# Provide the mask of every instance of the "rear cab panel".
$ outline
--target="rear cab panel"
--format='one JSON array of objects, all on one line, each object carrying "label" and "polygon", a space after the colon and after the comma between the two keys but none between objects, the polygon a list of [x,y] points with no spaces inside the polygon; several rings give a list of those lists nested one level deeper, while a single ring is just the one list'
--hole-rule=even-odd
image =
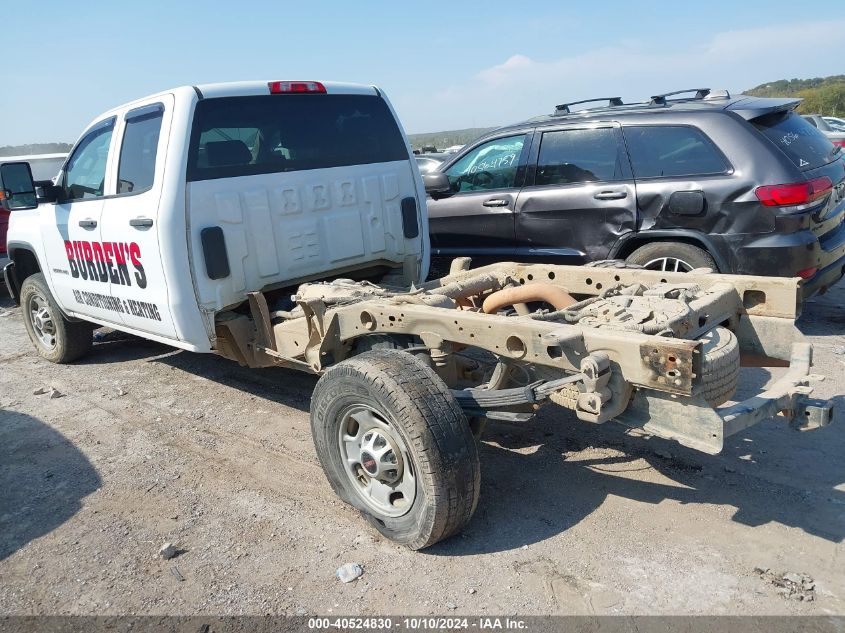
[{"label": "rear cab panel", "polygon": [[[428,231],[422,183],[404,134],[387,99],[374,87],[327,83],[325,94],[270,94],[267,82],[200,87],[187,154],[186,189],[192,272],[198,304],[207,316],[246,301],[247,292],[279,288],[308,279],[367,270],[386,272],[410,264],[415,282],[427,276]],[[206,328],[213,327],[213,320],[206,318]]]}]

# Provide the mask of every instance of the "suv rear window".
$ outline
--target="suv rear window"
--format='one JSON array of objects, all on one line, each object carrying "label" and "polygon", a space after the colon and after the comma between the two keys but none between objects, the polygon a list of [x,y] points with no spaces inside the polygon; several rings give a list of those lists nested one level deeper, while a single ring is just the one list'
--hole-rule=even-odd
[{"label": "suv rear window", "polygon": [[699,129],[689,126],[624,126],[624,133],[634,172],[635,178],[693,176],[725,173],[730,168],[711,141]]},{"label": "suv rear window", "polygon": [[803,171],[815,169],[830,162],[835,158],[836,148],[823,133],[793,111],[771,113],[751,120],[751,124],[788,156],[793,163]]},{"label": "suv rear window", "polygon": [[199,101],[195,112],[188,166],[189,181],[386,162],[410,159],[401,131],[385,101],[378,96],[358,95],[322,95],[275,95],[216,98]]}]

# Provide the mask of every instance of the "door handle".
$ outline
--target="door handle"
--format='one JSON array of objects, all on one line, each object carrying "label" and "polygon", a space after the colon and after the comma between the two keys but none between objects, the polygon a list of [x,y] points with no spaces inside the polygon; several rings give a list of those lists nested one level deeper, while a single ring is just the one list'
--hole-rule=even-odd
[{"label": "door handle", "polygon": [[139,217],[137,218],[130,219],[129,224],[130,226],[138,228],[148,228],[153,226],[153,220],[150,218]]},{"label": "door handle", "polygon": [[627,192],[623,191],[602,191],[594,195],[594,198],[598,200],[614,200],[623,199],[627,197]]},{"label": "door handle", "polygon": [[486,207],[504,207],[508,205],[508,201],[504,199],[488,199],[481,204]]},{"label": "door handle", "polygon": [[78,221],[78,225],[83,228],[88,229],[92,229],[97,227],[98,221],[88,218]]}]

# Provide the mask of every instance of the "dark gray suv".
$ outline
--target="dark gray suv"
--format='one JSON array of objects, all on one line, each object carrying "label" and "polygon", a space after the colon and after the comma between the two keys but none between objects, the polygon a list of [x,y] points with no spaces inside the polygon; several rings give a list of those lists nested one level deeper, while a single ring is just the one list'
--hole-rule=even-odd
[{"label": "dark gray suv", "polygon": [[495,130],[472,143],[425,178],[433,254],[441,259],[469,255],[478,263],[506,260],[577,264],[618,257],[657,270],[687,270],[706,266],[725,273],[803,277],[806,295],[825,290],[842,277],[845,266],[845,159],[842,151],[793,111],[801,100],[731,96],[726,91],[695,90],[657,95],[647,103],[623,104],[620,98],[602,99],[608,106],[575,111],[574,106],[591,101],[559,105],[554,113]]}]

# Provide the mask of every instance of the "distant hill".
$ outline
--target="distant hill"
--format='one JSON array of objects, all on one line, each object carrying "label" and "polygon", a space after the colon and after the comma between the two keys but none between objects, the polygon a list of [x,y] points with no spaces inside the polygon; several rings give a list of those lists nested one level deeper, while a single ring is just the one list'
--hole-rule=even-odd
[{"label": "distant hill", "polygon": [[845,116],[845,75],[835,75],[822,78],[779,80],[762,84],[754,88],[744,91],[744,94],[762,97],[800,97],[804,100],[797,110],[804,113],[818,113],[830,116]]},{"label": "distant hill", "polygon": [[423,146],[434,146],[439,150],[454,145],[463,145],[475,139],[489,131],[496,128],[473,128],[408,135],[412,148],[417,149]]},{"label": "distant hill", "polygon": [[36,143],[13,146],[4,146],[0,147],[0,156],[14,156],[36,154],[61,153],[67,153],[72,149],[72,144],[66,143]]},{"label": "distant hill", "polygon": [[814,89],[828,85],[845,83],[845,75],[836,75],[823,78],[799,79],[793,79],[789,80],[783,79],[763,84],[749,90],[742,91],[744,94],[762,97],[781,97],[796,96],[799,92],[810,89]]}]

